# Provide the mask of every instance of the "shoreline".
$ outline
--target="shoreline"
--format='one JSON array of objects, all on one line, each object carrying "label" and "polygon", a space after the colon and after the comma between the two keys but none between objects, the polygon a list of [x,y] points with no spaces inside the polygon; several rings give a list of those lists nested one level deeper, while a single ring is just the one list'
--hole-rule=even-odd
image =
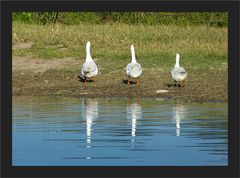
[{"label": "shoreline", "polygon": [[92,82],[83,83],[81,79],[79,78],[81,61],[74,59],[59,59],[48,61],[41,59],[15,58],[13,61],[12,86],[12,94],[18,96],[58,96],[80,98],[107,97],[130,98],[163,98],[163,100],[171,100],[179,102],[228,102],[228,97],[227,72],[227,68],[219,68],[207,70],[205,69],[187,69],[189,75],[186,81],[186,86],[182,88],[180,87],[175,87],[169,70],[163,69],[157,70],[145,69],[141,78],[141,85],[132,84],[128,85],[126,82],[127,77],[124,71],[121,69],[114,70],[110,72],[101,72],[97,77],[96,85]]},{"label": "shoreline", "polygon": [[191,98],[193,99],[183,99],[173,98],[166,96],[167,97],[153,96],[136,97],[132,96],[87,96],[81,95],[77,96],[67,95],[24,95],[18,94],[20,95],[13,94],[12,97],[48,97],[59,98],[63,98],[82,99],[120,99],[153,99],[164,102],[169,102],[185,104],[190,103],[196,103],[200,104],[205,103],[228,103],[228,100],[219,100],[221,99],[213,100],[197,99]]}]

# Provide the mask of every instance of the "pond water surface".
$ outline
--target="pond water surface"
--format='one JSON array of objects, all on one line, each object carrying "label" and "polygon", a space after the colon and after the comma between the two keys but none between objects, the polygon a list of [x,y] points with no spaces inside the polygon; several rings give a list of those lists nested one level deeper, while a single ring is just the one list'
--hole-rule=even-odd
[{"label": "pond water surface", "polygon": [[179,104],[153,99],[120,99],[114,98],[102,99],[79,99],[63,98],[41,97],[13,97],[13,141],[12,164],[15,166],[188,166],[217,165],[228,165],[228,136],[227,103],[209,103],[199,104],[195,103],[187,104]]}]

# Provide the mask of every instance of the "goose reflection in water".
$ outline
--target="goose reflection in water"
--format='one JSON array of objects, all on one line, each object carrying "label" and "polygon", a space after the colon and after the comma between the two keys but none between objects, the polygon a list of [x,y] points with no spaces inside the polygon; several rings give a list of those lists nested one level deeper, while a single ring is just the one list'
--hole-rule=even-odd
[{"label": "goose reflection in water", "polygon": [[173,112],[174,116],[173,117],[176,123],[176,136],[180,136],[181,134],[180,135],[181,124],[181,120],[184,119],[185,115],[185,113],[186,109],[184,105],[179,104],[174,107],[173,108]]},{"label": "goose reflection in water", "polygon": [[86,140],[87,146],[85,147],[90,148],[91,146],[92,130],[92,126],[97,119],[98,117],[98,103],[96,99],[84,99],[83,103],[83,119],[87,120],[86,121]]},{"label": "goose reflection in water", "polygon": [[[142,118],[142,107],[141,105],[137,103],[131,102],[131,100],[129,100],[129,104],[127,108],[127,117],[130,122],[131,119],[131,135],[132,139],[131,140],[133,144],[135,141],[137,125],[137,120],[143,119]],[[133,147],[135,146],[133,145],[132,145]]]}]

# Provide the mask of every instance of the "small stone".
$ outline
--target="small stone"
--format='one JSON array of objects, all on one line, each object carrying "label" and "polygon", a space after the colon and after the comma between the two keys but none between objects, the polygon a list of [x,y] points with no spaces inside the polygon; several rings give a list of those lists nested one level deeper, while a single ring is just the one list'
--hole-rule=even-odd
[{"label": "small stone", "polygon": [[157,95],[159,93],[168,93],[170,91],[168,90],[156,90]]}]

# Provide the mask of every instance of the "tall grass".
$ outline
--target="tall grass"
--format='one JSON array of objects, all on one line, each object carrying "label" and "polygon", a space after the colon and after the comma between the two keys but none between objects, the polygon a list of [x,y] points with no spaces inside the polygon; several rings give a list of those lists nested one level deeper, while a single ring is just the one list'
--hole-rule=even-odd
[{"label": "tall grass", "polygon": [[179,25],[183,26],[190,25],[209,25],[217,27],[226,27],[228,23],[228,14],[223,12],[14,12],[13,15],[13,21],[19,21],[31,23],[43,24],[60,23],[70,25],[74,25],[84,23],[96,24],[105,23],[117,23],[134,24],[157,25],[161,24],[162,25]]},{"label": "tall grass", "polygon": [[85,59],[85,45],[87,41],[91,41],[91,49],[92,57],[96,59],[101,64],[110,68],[122,68],[130,58],[130,45],[134,43],[138,61],[146,68],[150,68],[159,67],[157,68],[171,67],[175,60],[175,54],[180,52],[181,58],[181,64],[199,68],[205,68],[223,65],[227,63],[227,38],[228,40],[227,28],[217,28],[204,25],[202,26],[190,26],[184,27],[173,25],[160,25],[148,26],[141,24],[136,25],[120,24],[88,24],[76,25],[50,24],[45,26],[34,24],[28,24],[17,22],[13,22],[13,44],[25,42],[32,42],[33,46],[29,49],[13,49],[13,57],[19,56],[50,59],[53,58],[76,57],[78,59]]}]

